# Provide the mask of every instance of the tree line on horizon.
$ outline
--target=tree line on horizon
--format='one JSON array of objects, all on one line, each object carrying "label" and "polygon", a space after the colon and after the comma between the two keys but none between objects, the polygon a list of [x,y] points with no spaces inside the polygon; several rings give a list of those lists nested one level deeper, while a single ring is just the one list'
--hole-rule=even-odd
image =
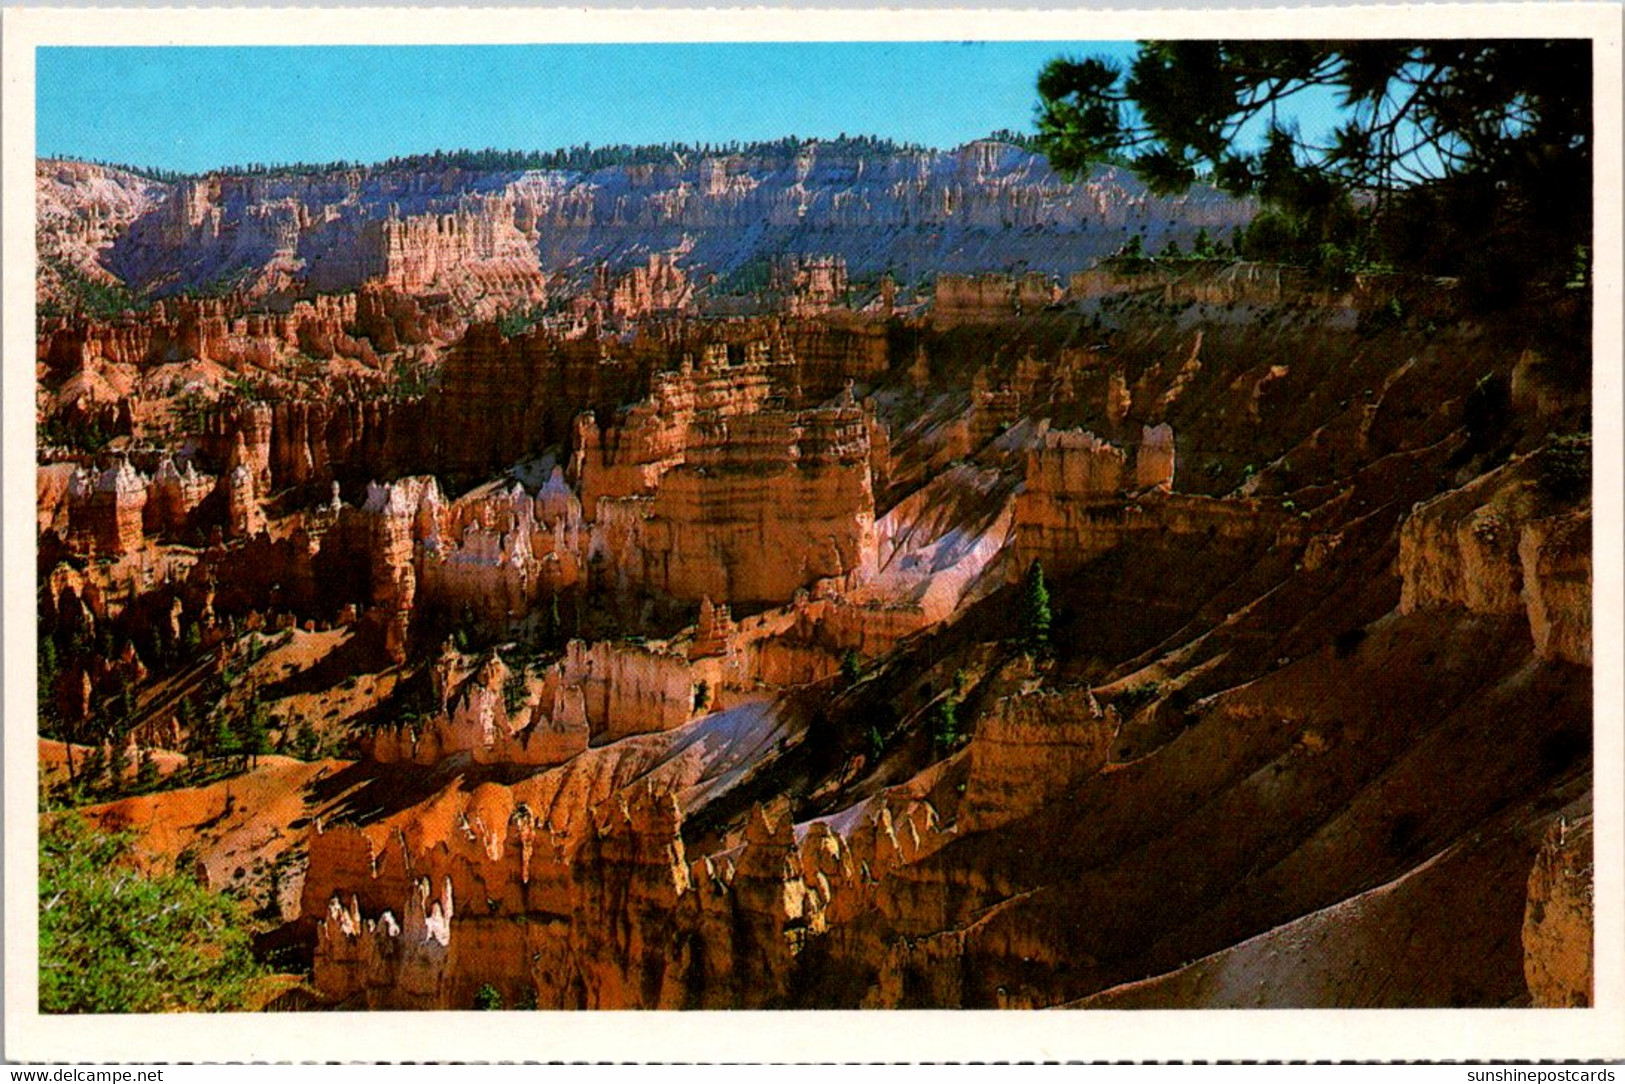
[{"label": "tree line on horizon", "polygon": [[[481,148],[438,149],[414,155],[396,156],[374,163],[345,159],[316,162],[247,162],[191,172],[90,157],[75,159],[164,183],[176,183],[211,175],[270,177],[318,175],[355,171],[435,170],[460,169],[476,172],[547,170],[586,172],[627,166],[667,164],[692,157],[745,156],[788,159],[812,144],[835,154],[895,155],[924,153],[932,149],[920,144],[871,135],[850,135],[843,132],[832,138],[804,138],[792,134],[772,140],[708,142],[671,141],[648,144],[580,144],[548,150]],[[1036,152],[1034,135],[1002,128],[983,138]]]}]

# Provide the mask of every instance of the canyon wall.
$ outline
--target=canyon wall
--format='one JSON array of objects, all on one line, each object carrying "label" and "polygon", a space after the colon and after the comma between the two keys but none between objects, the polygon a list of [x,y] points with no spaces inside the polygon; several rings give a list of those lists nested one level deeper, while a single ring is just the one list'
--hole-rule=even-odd
[{"label": "canyon wall", "polygon": [[1072,571],[1132,538],[1149,534],[1202,535],[1224,544],[1274,536],[1291,545],[1304,532],[1301,524],[1277,502],[1250,498],[1223,499],[1173,492],[1175,458],[1173,430],[1165,424],[1143,428],[1130,467],[1130,455],[1084,430],[1040,430],[1027,454],[1025,481],[1015,500],[1011,576],[1018,577],[1036,560],[1048,570]]},{"label": "canyon wall", "polygon": [[1087,690],[1045,690],[1005,697],[979,722],[969,748],[969,768],[957,824],[965,831],[980,831],[1015,821],[1064,794],[1068,786],[1103,766],[1118,724],[1115,717],[1107,717]]},{"label": "canyon wall", "polygon": [[594,553],[602,553],[616,584],[650,590],[671,598],[696,602],[706,597],[731,603],[777,603],[821,579],[850,578],[855,584],[873,562],[874,536],[867,421],[861,407],[839,406],[792,413],[761,411],[709,424],[685,451],[683,463],[664,471],[652,495],[599,500],[600,528],[595,531]]},{"label": "canyon wall", "polygon": [[1553,498],[1544,480],[1551,451],[1545,450],[1512,462],[1418,507],[1406,521],[1400,539],[1398,566],[1403,585],[1399,611],[1405,613],[1456,606],[1474,614],[1524,616],[1538,657],[1590,666],[1591,618],[1590,509],[1569,507]]},{"label": "canyon wall", "polygon": [[134,221],[109,252],[106,265],[132,287],[161,293],[184,289],[230,289],[252,298],[356,290],[369,281],[413,293],[444,293],[471,315],[492,315],[511,305],[539,300],[545,293],[530,205],[493,177],[454,171],[395,174],[355,170],[308,176],[246,176],[215,174],[180,181],[156,209]]},{"label": "canyon wall", "polygon": [[1142,259],[1113,261],[1070,275],[1066,293],[1070,299],[1082,301],[1135,292],[1159,298],[1163,304],[1243,305],[1269,307],[1285,304],[1304,304],[1322,308],[1374,309],[1408,287],[1404,275],[1377,273],[1354,275],[1346,284],[1336,285],[1304,268],[1261,263],[1224,260],[1160,262]]},{"label": "canyon wall", "polygon": [[981,321],[1019,316],[1025,312],[1035,312],[1062,299],[1064,293],[1046,274],[1031,272],[1018,277],[998,274],[966,275],[942,274],[935,281],[932,315],[934,323],[944,327],[967,321]]},{"label": "canyon wall", "polygon": [[834,268],[865,278],[886,272],[970,272],[1020,266],[1047,273],[1071,273],[1118,248],[1126,231],[1144,231],[1150,247],[1174,238],[1187,245],[1196,229],[1225,230],[1251,219],[1252,206],[1199,187],[1180,197],[1155,197],[1128,172],[1105,166],[1079,184],[1060,179],[1037,154],[983,140],[949,151],[861,151],[808,143],[783,151],[708,156],[587,171],[474,172],[439,167],[352,169],[305,175],[208,175],[163,185],[82,163],[41,161],[36,169],[46,251],[68,253],[76,266],[103,267],[139,291],[227,290],[258,298],[353,290],[370,281],[413,293],[447,295],[463,313],[484,318],[545,297],[544,268],[642,266],[648,274],[615,285],[611,305],[622,314],[683,306],[683,289],[649,253],[679,253],[684,266],[727,275],[748,264],[787,254],[810,262],[789,277],[804,312],[826,308],[841,294]]},{"label": "canyon wall", "polygon": [[36,165],[37,298],[41,305],[72,296],[75,284],[65,280],[78,279],[102,286],[117,281],[105,264],[109,249],[133,222],[153,212],[167,198],[169,186],[126,171],[82,162],[47,160]]}]

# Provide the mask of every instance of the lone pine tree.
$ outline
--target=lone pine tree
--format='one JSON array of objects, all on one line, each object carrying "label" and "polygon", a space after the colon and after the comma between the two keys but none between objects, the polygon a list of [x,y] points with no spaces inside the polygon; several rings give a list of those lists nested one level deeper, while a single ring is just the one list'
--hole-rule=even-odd
[{"label": "lone pine tree", "polygon": [[1029,567],[1025,579],[1022,604],[1023,642],[1029,651],[1040,652],[1047,650],[1049,646],[1052,617],[1049,594],[1043,568],[1039,561],[1034,560]]}]

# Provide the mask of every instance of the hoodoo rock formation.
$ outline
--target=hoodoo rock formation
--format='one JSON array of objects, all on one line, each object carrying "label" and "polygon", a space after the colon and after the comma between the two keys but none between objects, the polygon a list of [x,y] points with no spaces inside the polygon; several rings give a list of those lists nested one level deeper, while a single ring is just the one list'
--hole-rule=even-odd
[{"label": "hoodoo rock formation", "polygon": [[149,500],[147,480],[134,470],[128,460],[121,460],[104,470],[92,473],[79,469],[70,477],[67,490],[69,537],[81,552],[114,556],[129,554],[139,548],[144,531],[144,511]]},{"label": "hoodoo rock formation", "polygon": [[251,900],[262,945],[306,983],[285,1008],[781,1008],[1581,1005],[1594,998],[1589,314],[1578,290],[1487,313],[1452,283],[1397,275],[1327,276],[1230,260],[1097,261],[1142,232],[1147,249],[1247,220],[1251,208],[1207,193],[1163,201],[1114,168],[1069,184],[1024,150],[984,141],[947,153],[811,145],[587,170],[478,171],[422,166],[156,181],[84,163],[40,162],[37,497],[42,779],[49,797],[134,832],[148,862],[187,861],[211,886]]}]

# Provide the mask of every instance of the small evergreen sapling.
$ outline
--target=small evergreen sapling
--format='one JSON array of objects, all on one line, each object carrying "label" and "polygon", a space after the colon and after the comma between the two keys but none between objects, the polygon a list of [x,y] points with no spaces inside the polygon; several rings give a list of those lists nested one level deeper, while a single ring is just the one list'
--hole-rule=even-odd
[{"label": "small evergreen sapling", "polygon": [[1049,650],[1052,615],[1049,595],[1043,567],[1036,559],[1029,567],[1024,584],[1022,611],[1025,646],[1030,653],[1041,653]]}]

